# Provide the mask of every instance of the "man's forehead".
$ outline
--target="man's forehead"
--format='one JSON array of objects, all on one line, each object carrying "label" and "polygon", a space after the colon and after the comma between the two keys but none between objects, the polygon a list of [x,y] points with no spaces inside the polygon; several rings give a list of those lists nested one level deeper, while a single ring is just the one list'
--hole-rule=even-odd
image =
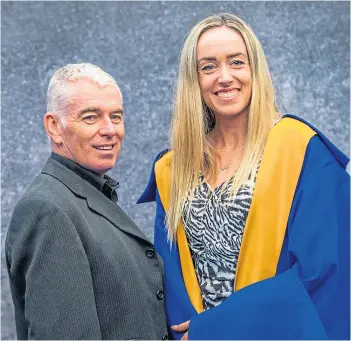
[{"label": "man's forehead", "polygon": [[68,87],[75,90],[80,89],[99,89],[112,88],[116,89],[120,92],[119,86],[115,83],[111,83],[113,82],[101,84],[96,81],[92,79],[86,78],[82,78],[80,79],[67,81],[66,83]]},{"label": "man's forehead", "polygon": [[80,80],[68,84],[69,100],[70,104],[80,100],[97,100],[101,98],[113,98],[117,100],[123,101],[122,93],[118,86],[111,84],[106,85],[102,86],[92,81]]}]

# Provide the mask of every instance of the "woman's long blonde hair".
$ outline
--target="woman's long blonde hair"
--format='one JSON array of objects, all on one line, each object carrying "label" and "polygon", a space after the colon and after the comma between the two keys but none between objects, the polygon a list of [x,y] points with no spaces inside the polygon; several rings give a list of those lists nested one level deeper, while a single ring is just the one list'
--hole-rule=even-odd
[{"label": "woman's long blonde hair", "polygon": [[226,26],[238,32],[242,37],[246,45],[252,76],[252,91],[248,119],[247,139],[243,158],[240,165],[236,171],[231,191],[234,196],[252,171],[257,166],[262,155],[269,131],[279,115],[275,100],[275,94],[264,52],[260,43],[250,27],[242,20],[236,16],[228,13],[224,13],[205,18],[193,27],[187,37],[183,46],[180,57],[178,78],[173,108],[173,114],[171,130],[171,147],[174,153],[171,160],[170,187],[170,199],[166,222],[168,230],[168,237],[171,241],[175,239],[178,225],[182,215],[185,199],[191,199],[194,190],[199,180],[199,174],[205,170],[211,178],[216,176],[216,166],[213,154],[213,150],[206,138],[207,133],[212,129],[215,123],[211,112],[202,99],[199,83],[197,67],[196,49],[199,38],[204,32],[217,27]]}]

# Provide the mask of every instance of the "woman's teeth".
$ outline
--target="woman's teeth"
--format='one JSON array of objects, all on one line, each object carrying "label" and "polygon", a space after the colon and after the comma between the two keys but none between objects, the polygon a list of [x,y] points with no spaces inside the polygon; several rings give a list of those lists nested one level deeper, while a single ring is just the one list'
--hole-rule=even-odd
[{"label": "woman's teeth", "polygon": [[232,90],[234,91],[224,92],[219,92],[216,94],[220,97],[225,98],[235,97],[241,92],[237,90]]}]

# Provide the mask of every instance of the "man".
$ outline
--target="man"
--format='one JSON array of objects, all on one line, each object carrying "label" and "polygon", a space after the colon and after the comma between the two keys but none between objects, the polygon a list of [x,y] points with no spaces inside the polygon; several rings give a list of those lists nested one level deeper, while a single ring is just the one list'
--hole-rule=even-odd
[{"label": "man", "polygon": [[104,174],[113,168],[119,155],[124,135],[122,95],[114,79],[94,64],[70,64],[56,71],[49,84],[47,103],[47,112],[44,118],[44,125],[51,142],[52,153],[41,172],[15,207],[6,238],[6,257],[15,312],[18,339],[167,339],[167,327],[164,309],[162,264],[152,245],[142,232],[118,206],[116,190],[118,183]]}]

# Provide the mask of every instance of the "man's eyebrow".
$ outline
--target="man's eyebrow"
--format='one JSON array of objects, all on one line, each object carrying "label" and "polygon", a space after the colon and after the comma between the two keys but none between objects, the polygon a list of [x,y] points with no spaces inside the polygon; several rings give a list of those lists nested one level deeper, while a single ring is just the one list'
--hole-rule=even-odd
[{"label": "man's eyebrow", "polygon": [[117,109],[111,112],[111,113],[115,114],[119,114],[123,115],[124,113],[123,109]]},{"label": "man's eyebrow", "polygon": [[[236,52],[238,53],[234,53],[226,56],[227,60],[229,58],[233,58],[238,56],[242,56],[247,57],[244,53],[240,52]],[[201,61],[215,61],[217,60],[216,57],[204,57],[200,59],[197,62],[198,65]]]},{"label": "man's eyebrow", "polygon": [[[95,107],[90,107],[83,109],[79,112],[79,116],[80,116],[86,113],[93,113],[100,114],[101,112],[101,110],[99,108]],[[114,110],[110,113],[119,114],[123,115],[123,109],[117,109],[115,110]]]},{"label": "man's eyebrow", "polygon": [[79,115],[82,115],[86,113],[91,112],[97,113],[97,114],[101,112],[99,108],[93,107],[87,107],[89,108],[82,109],[79,113]]}]

